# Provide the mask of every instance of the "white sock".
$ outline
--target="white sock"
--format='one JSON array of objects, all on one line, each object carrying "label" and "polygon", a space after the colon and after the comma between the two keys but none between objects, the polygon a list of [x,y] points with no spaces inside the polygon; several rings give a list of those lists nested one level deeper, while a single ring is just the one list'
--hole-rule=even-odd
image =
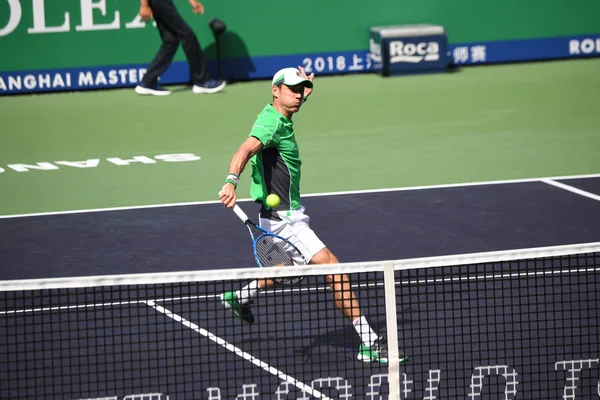
[{"label": "white sock", "polygon": [[369,347],[372,347],[374,343],[378,338],[377,334],[372,330],[365,317],[361,315],[361,317],[357,319],[352,322],[355,328],[363,343]]},{"label": "white sock", "polygon": [[257,296],[259,288],[258,287],[258,281],[254,280],[244,287],[236,292],[240,304],[244,304],[248,302]]}]

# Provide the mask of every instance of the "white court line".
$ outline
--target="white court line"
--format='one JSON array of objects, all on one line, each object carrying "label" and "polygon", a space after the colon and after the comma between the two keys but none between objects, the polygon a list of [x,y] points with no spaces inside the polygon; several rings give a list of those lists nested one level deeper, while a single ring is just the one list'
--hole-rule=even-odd
[{"label": "white court line", "polygon": [[148,301],[147,304],[159,312],[189,328],[244,359],[261,368],[278,378],[295,386],[301,390],[317,398],[328,400],[332,400],[331,399],[312,387],[290,376],[262,361],[223,339],[200,327],[196,324],[176,314],[152,301]]},{"label": "white court line", "polygon": [[530,272],[512,273],[498,274],[490,275],[468,276],[451,277],[441,278],[427,279],[404,281],[396,283],[400,285],[438,283],[464,281],[482,280],[497,279],[516,278],[529,277],[536,277],[550,275],[554,275],[578,273],[600,272],[600,267],[596,268],[591,267],[589,268],[584,268],[563,270],[539,271]]},{"label": "white court line", "polygon": [[57,311],[87,308],[110,307],[124,305],[132,305],[144,304],[152,308],[198,333],[244,359],[261,368],[280,379],[297,387],[301,390],[317,398],[327,400],[331,399],[312,387],[290,376],[262,361],[232,344],[208,331],[200,327],[196,324],[184,318],[157,304],[156,301],[164,301],[187,300],[198,298],[215,298],[215,295],[206,295],[202,296],[188,296],[176,298],[170,298],[151,300],[143,300],[89,304],[36,308],[16,310],[0,311],[0,315],[33,313],[47,311]]},{"label": "white court line", "polygon": [[593,199],[600,202],[600,196],[583,190],[577,188],[560,182],[558,182],[552,179],[548,178],[549,179],[542,179],[541,181],[547,184],[569,191],[573,193]]},{"label": "white court line", "polygon": [[55,311],[72,310],[92,308],[112,307],[114,306],[129,305],[148,304],[148,302],[167,302],[184,301],[197,300],[201,299],[205,300],[213,298],[215,299],[219,297],[219,295],[199,295],[195,296],[176,297],[168,298],[164,298],[148,300],[135,300],[116,302],[95,303],[87,304],[89,303],[82,304],[59,306],[40,307],[36,308],[23,309],[0,311],[0,315],[33,313],[40,312]]},{"label": "white court line", "polygon": [[[401,191],[408,191],[465,187],[492,185],[524,183],[538,182],[546,180],[563,180],[593,178],[600,178],[600,174],[587,174],[583,175],[579,175],[547,177],[507,180],[472,182],[449,184],[392,188],[361,190],[305,194],[301,197],[313,197],[343,195],[378,193]],[[117,211],[173,207],[210,204],[220,204],[217,199],[212,201],[185,202],[177,203],[170,203],[146,205],[103,208],[59,211],[32,213],[9,215],[0,215],[0,219],[4,219],[43,216],[86,213]],[[238,202],[247,202],[252,200],[248,198],[238,199]]]},{"label": "white court line", "polygon": [[[5,315],[33,313],[53,311],[58,311],[84,309],[108,307],[133,305],[153,303],[179,302],[195,300],[215,300],[220,299],[220,294],[204,294],[206,295],[185,296],[139,300],[134,300],[115,302],[93,303],[76,304],[59,306],[54,306],[31,308],[11,310],[0,310],[0,316]],[[262,293],[265,295],[271,294],[276,295],[281,295],[287,293],[296,293],[319,291],[328,291],[331,289],[327,286],[318,286],[314,287],[304,287],[285,289],[281,288],[264,290]],[[381,283],[369,283],[367,284],[361,284],[351,285],[355,288],[378,286],[384,285]]]}]

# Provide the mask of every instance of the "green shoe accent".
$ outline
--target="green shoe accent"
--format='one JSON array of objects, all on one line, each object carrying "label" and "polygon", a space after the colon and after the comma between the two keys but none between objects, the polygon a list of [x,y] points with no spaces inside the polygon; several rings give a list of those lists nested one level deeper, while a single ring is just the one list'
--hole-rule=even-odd
[{"label": "green shoe accent", "polygon": [[[388,355],[388,349],[385,334],[382,334],[379,338],[375,340],[372,346],[370,347],[361,342],[357,359],[363,362],[378,362],[384,364],[389,364]],[[409,358],[407,355],[399,354],[398,362],[401,363],[406,362]]]},{"label": "green shoe accent", "polygon": [[368,347],[363,343],[361,343],[359,349],[357,359],[362,362],[378,362],[384,364],[388,364],[388,359],[378,353],[374,347]]},{"label": "green shoe accent", "polygon": [[232,311],[237,318],[241,319],[245,323],[250,324],[254,323],[254,316],[250,308],[249,303],[243,304],[239,303],[237,294],[232,291],[221,294],[221,301],[224,307]]}]

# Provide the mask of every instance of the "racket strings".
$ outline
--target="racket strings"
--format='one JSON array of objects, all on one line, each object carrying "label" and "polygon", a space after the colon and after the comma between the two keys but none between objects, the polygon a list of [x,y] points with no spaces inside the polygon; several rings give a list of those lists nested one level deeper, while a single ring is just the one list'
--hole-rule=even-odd
[{"label": "racket strings", "polygon": [[[299,251],[288,242],[272,235],[263,235],[256,240],[256,255],[260,263],[264,267],[273,267],[284,266],[303,265],[307,264]],[[302,277],[287,277],[274,279],[277,283],[288,284],[295,284],[302,280]]]},{"label": "racket strings", "polygon": [[257,240],[256,247],[257,254],[262,265],[266,267],[281,266],[289,266],[294,265],[292,255],[295,250],[284,241],[271,235],[263,235]]}]

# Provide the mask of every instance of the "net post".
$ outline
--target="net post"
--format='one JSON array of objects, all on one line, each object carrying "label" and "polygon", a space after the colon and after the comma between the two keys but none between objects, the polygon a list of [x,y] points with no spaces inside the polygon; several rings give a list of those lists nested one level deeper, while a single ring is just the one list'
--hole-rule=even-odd
[{"label": "net post", "polygon": [[384,285],[387,334],[388,354],[388,373],[389,395],[389,400],[400,400],[399,344],[398,339],[396,301],[394,266],[394,262],[386,262],[384,265]]}]

